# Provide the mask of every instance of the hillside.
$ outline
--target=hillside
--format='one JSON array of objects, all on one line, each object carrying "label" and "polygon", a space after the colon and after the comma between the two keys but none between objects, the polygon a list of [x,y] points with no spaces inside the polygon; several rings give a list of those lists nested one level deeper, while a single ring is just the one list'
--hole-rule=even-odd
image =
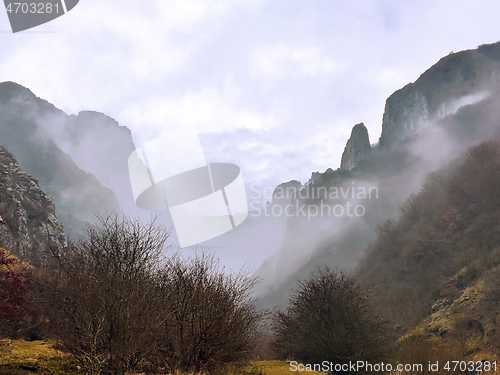
[{"label": "hillside", "polygon": [[500,140],[482,143],[468,150],[465,155],[426,177],[421,190],[410,196],[402,207],[398,221],[388,220],[377,228],[377,238],[355,272],[360,283],[372,291],[380,313],[390,321],[398,332],[438,337],[442,339],[455,338],[461,334],[465,335],[468,354],[500,347],[500,333],[496,327],[500,308],[500,281],[500,195],[498,188],[500,177]]}]

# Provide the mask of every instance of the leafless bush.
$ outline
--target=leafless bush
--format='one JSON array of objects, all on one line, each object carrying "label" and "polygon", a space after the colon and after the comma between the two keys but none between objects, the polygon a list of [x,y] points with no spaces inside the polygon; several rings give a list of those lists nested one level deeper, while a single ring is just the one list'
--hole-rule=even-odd
[{"label": "leafless bush", "polygon": [[354,280],[341,273],[326,269],[303,284],[298,292],[291,298],[289,307],[286,312],[279,312],[276,316],[276,345],[283,358],[292,358],[305,363],[320,363],[326,360],[336,364],[359,360],[376,362],[384,359],[387,347],[387,331],[384,322],[372,315],[367,299],[367,294],[360,287],[355,285]]},{"label": "leafless bush", "polygon": [[255,308],[249,294],[255,280],[247,277],[245,273],[226,274],[212,255],[204,253],[187,260],[177,257],[171,257],[163,274],[163,283],[168,300],[166,308],[167,313],[162,329],[158,331],[161,342],[159,346],[159,358],[169,370],[196,371],[210,371],[219,368],[225,364],[243,359],[249,355],[255,343],[256,327],[261,315]]},{"label": "leafless bush", "polygon": [[260,315],[253,305],[249,293],[254,281],[242,273],[226,274],[212,255],[202,254],[186,260],[177,255],[163,256],[169,232],[154,223],[145,225],[136,220],[110,216],[101,219],[100,225],[88,229],[88,238],[65,249],[63,253],[54,252],[56,264],[44,270],[42,289],[43,303],[53,331],[73,353],[86,359],[87,372],[121,374],[133,369],[161,368],[172,371],[181,370],[214,370],[229,362],[240,360],[250,353],[254,344],[254,334]]},{"label": "leafless bush", "polygon": [[119,374],[135,366],[142,360],[155,351],[156,345],[154,338],[165,317],[163,309],[164,302],[167,297],[159,286],[158,269],[169,233],[155,223],[144,225],[137,220],[119,219],[116,215],[100,219],[100,225],[88,229],[88,239],[71,245],[62,253],[55,253],[57,264],[50,274],[45,274],[44,300],[53,329],[73,353],[85,357],[94,369]]}]

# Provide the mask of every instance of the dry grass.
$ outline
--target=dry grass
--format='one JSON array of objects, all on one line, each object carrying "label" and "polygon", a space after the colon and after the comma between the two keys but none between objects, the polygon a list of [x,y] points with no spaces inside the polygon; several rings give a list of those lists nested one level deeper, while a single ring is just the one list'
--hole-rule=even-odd
[{"label": "dry grass", "polygon": [[0,374],[18,375],[25,374],[49,374],[53,375],[66,374],[76,374],[78,364],[77,360],[69,354],[57,349],[57,342],[50,340],[29,341],[4,339],[0,341]]},{"label": "dry grass", "polygon": [[[35,373],[56,375],[63,374],[82,374],[82,371],[77,371],[78,361],[69,354],[59,349],[57,341],[49,340],[29,341],[0,339],[0,374],[18,375],[31,374]],[[227,375],[289,375],[302,372],[291,372],[289,362],[285,361],[252,361],[246,364],[234,366],[229,369]],[[176,375],[207,375],[205,374],[185,374],[177,373]],[[139,373],[131,373],[127,375],[147,375]],[[317,372],[307,372],[307,374],[313,375],[318,374]]]},{"label": "dry grass", "polygon": [[2,356],[0,359],[0,365],[3,365],[18,361],[27,362],[35,362],[41,359],[47,359],[61,357],[66,357],[69,355],[54,347],[57,343],[51,340],[30,341],[14,340],[1,340],[0,349]]},{"label": "dry grass", "polygon": [[301,373],[314,375],[315,374],[319,374],[318,372],[310,371],[291,371],[289,361],[267,360],[269,361],[253,361],[235,371],[230,373],[230,375],[289,375],[297,373]]}]

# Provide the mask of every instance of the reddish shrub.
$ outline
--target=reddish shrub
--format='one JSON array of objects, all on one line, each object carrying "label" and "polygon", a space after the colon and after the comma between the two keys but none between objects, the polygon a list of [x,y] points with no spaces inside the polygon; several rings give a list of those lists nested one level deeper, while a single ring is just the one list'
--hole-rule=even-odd
[{"label": "reddish shrub", "polygon": [[0,247],[0,333],[7,334],[14,334],[21,328],[22,324],[27,318],[35,316],[35,307],[28,294],[28,289],[33,277],[31,269],[28,265],[9,253]]}]

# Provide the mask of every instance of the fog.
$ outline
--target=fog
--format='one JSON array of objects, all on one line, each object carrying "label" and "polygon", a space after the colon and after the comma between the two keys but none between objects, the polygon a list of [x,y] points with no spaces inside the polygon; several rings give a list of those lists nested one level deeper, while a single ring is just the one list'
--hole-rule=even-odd
[{"label": "fog", "polygon": [[[240,225],[223,235],[184,250],[188,253],[200,248],[212,249],[230,271],[246,267],[264,278],[261,290],[273,286],[298,271],[303,276],[317,263],[327,259],[333,265],[350,269],[375,235],[376,224],[398,215],[398,208],[410,193],[418,191],[425,174],[460,154],[469,145],[487,137],[485,129],[480,135],[465,127],[456,126],[452,131],[445,125],[458,119],[465,123],[472,114],[461,109],[489,101],[488,95],[496,96],[492,87],[478,87],[473,91],[441,103],[437,113],[419,123],[419,134],[390,151],[377,147],[385,101],[390,94],[412,81],[449,52],[462,50],[497,41],[500,26],[496,19],[499,5],[493,2],[459,3],[447,1],[437,4],[412,1],[403,3],[327,2],[308,4],[298,1],[210,1],[154,2],[138,10],[132,1],[117,3],[86,0],[68,14],[29,33],[2,36],[3,53],[0,59],[0,81],[16,81],[47,102],[16,104],[24,123],[13,131],[4,126],[4,143],[19,154],[20,164],[30,167],[33,174],[50,175],[50,167],[41,171],[42,160],[58,161],[57,186],[46,183],[47,189],[55,188],[63,205],[83,205],[76,218],[91,221],[96,202],[149,222],[153,216],[169,229],[174,224],[169,212],[138,209],[131,190],[127,159],[132,151],[166,132],[171,127],[199,126],[201,143],[207,163],[230,163],[240,167],[247,194],[249,217]],[[269,192],[282,182],[297,180],[306,185],[313,173],[337,170],[352,125],[364,121],[372,138],[374,166],[367,166],[332,182],[347,187],[351,182],[379,188],[379,199],[363,200],[367,212],[361,217],[335,217],[300,220],[271,212]],[[69,168],[78,179],[64,182],[65,168]],[[174,229],[171,238],[174,247],[180,246]],[[53,159],[42,153],[42,149],[58,154]],[[3,13],[0,23],[7,30],[7,17]],[[35,142],[46,142],[45,148],[32,147]],[[81,175],[81,170],[96,177]],[[25,125],[35,121],[38,127]]]},{"label": "fog", "polygon": [[[312,180],[304,181],[304,187],[295,197],[291,194],[280,200],[270,183],[245,181],[249,215],[241,225],[225,234],[182,250],[187,255],[200,250],[213,250],[228,271],[237,271],[243,268],[263,279],[255,291],[260,295],[279,286],[296,272],[303,277],[316,265],[326,262],[332,266],[348,269],[354,266],[374,236],[376,226],[388,219],[397,217],[399,208],[410,193],[418,191],[426,174],[449,162],[470,146],[493,135],[495,113],[491,113],[497,96],[485,89],[445,102],[437,115],[418,124],[418,132],[407,140],[385,151],[374,145],[371,157],[376,161],[374,166],[365,168],[354,174],[330,180],[336,172],[330,170]],[[31,135],[32,142],[45,143],[54,141],[60,149],[70,156],[77,166],[94,175],[101,184],[114,192],[124,213],[148,222],[154,218],[168,229],[174,226],[169,211],[151,211],[138,208],[132,194],[127,158],[136,147],[130,131],[105,114],[87,111],[71,116],[53,107],[42,109],[34,101],[18,99],[17,104],[24,108],[25,115],[41,126]],[[342,212],[332,212],[325,215],[313,205],[304,212],[296,212],[298,203],[314,197],[301,195],[308,187],[313,190],[327,182],[329,195],[334,188],[339,191],[335,197],[330,196],[328,208],[336,206],[342,207]],[[476,127],[474,137],[462,136],[468,126],[460,117],[479,106],[487,107],[482,116],[489,116],[482,128]],[[217,142],[222,148],[232,146],[222,134],[201,134],[200,138],[208,162],[224,162],[215,156],[209,145]],[[377,189],[376,196],[358,198],[348,192],[360,189]],[[72,189],[60,193],[64,200],[71,201],[73,195],[86,193]],[[363,210],[361,215],[345,212],[347,205],[353,208],[359,205]],[[174,248],[179,248],[174,227],[170,238]],[[84,220],[93,221],[88,214]]]},{"label": "fog", "polygon": [[[214,252],[228,272],[245,269],[263,279],[255,289],[257,296],[278,288],[289,279],[305,277],[315,266],[326,264],[344,269],[353,268],[374,237],[376,226],[391,218],[397,218],[400,207],[411,193],[418,192],[426,174],[447,163],[481,140],[495,137],[498,96],[494,85],[481,88],[457,98],[448,98],[433,116],[422,118],[417,127],[417,132],[405,140],[385,149],[375,144],[368,164],[353,172],[340,172],[330,169],[321,174],[311,171],[312,180],[292,183],[296,187],[304,186],[295,194],[279,197],[269,178],[255,181],[242,169],[249,212],[247,219],[240,225],[223,235],[184,249],[183,254],[190,255],[193,251],[208,250]],[[33,122],[29,144],[36,144],[42,150],[52,150],[56,146],[70,157],[77,166],[89,174],[90,185],[67,186],[57,192],[63,205],[71,205],[76,197],[96,196],[94,190],[99,183],[113,191],[119,203],[119,211],[147,222],[156,217],[157,222],[172,230],[171,240],[174,248],[180,247],[169,211],[151,211],[138,208],[132,193],[127,158],[137,147],[130,131],[105,114],[87,111],[71,116],[41,100],[24,90],[3,110],[23,112],[23,117]],[[216,150],[233,147],[231,140],[225,134],[209,133],[198,136],[207,162],[236,162],[252,158],[253,147],[229,160],[222,159]],[[300,194],[322,187],[327,195],[337,188],[337,194],[328,200],[328,208],[339,207],[342,211],[324,213],[318,202],[307,202],[317,197]],[[22,165],[27,165],[28,149],[13,139],[15,133],[9,133],[11,147],[18,155]],[[349,193],[363,189],[376,189],[376,196],[365,197]],[[77,218],[95,223],[94,212],[82,211]],[[113,206],[109,196],[106,202],[99,198],[102,206]],[[353,209],[359,206],[363,213],[358,216]],[[307,208],[304,212],[296,210],[305,203]],[[353,212],[345,211],[350,206]]]}]

